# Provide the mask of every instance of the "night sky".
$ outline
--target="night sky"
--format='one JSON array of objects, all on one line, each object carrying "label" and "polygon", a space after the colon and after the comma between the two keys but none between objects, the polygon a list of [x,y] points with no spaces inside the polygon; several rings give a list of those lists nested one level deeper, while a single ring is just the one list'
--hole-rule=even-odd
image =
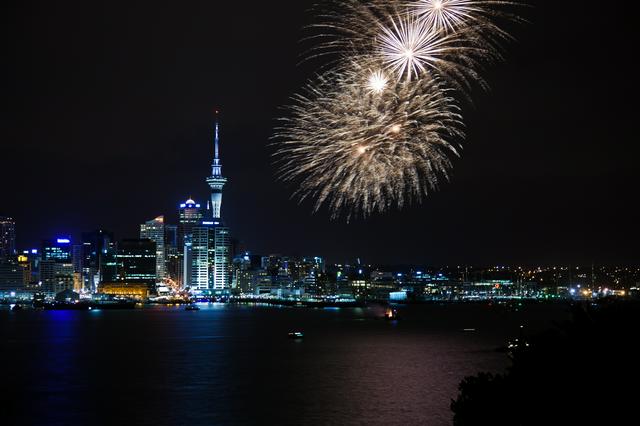
[{"label": "night sky", "polygon": [[464,107],[468,134],[462,159],[457,161],[452,181],[421,205],[354,222],[331,221],[326,211],[311,214],[311,205],[290,200],[291,189],[276,180],[268,143],[279,109],[316,69],[310,65],[300,66],[302,28],[313,19],[306,11],[313,1],[246,2],[195,1],[20,1],[5,2],[0,18],[2,37],[2,113],[0,117],[2,181],[0,214],[16,217],[19,248],[37,247],[42,238],[79,233],[101,227],[115,231],[118,238],[137,237],[139,224],[163,213],[175,223],[178,204],[191,196],[205,203],[212,151],[212,110],[222,109],[222,172],[230,179],[224,194],[223,215],[242,248],[259,254],[324,255],[331,261],[344,262],[360,257],[362,261],[388,264],[637,263],[640,237],[636,201],[639,183],[636,105],[637,67],[632,64],[636,50],[630,14],[619,8],[580,6],[574,2],[537,2],[535,7],[521,12],[531,22],[512,29],[517,41],[508,47],[505,63],[493,65],[485,75],[493,90],[473,93],[474,104]]}]

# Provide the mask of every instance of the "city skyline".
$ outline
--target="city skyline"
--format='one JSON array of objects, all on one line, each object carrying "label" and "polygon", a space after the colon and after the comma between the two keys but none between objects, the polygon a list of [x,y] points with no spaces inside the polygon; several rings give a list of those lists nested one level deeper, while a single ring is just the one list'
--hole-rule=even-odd
[{"label": "city skyline", "polygon": [[634,417],[640,290],[638,199],[640,145],[635,140],[636,47],[632,14],[613,7],[539,0],[310,0],[267,2],[132,0],[126,2],[11,0],[2,4],[1,134],[0,249],[0,364],[6,389],[1,420],[8,425],[396,425],[462,426],[562,424],[626,425]]},{"label": "city skyline", "polygon": [[[214,26],[207,17],[241,13],[238,5],[201,5],[202,16],[163,35],[139,8],[107,13],[105,20],[129,29],[121,34],[105,29],[103,23],[75,19],[81,9],[74,3],[51,10],[51,19],[66,24],[50,39],[42,36],[48,24],[35,16],[27,6],[13,5],[15,33],[26,34],[17,46],[35,49],[34,69],[51,67],[51,72],[21,73],[22,54],[13,52],[13,65],[4,70],[9,113],[3,118],[7,130],[2,153],[13,160],[5,164],[7,175],[13,177],[0,200],[0,214],[16,219],[18,247],[37,246],[41,238],[102,228],[112,230],[120,237],[136,237],[140,223],[162,214],[175,223],[175,205],[191,196],[203,204],[210,194],[201,177],[210,169],[210,155],[202,155],[214,109],[220,109],[226,123],[223,131],[226,175],[232,180],[225,188],[226,221],[242,245],[258,253],[317,253],[339,263],[360,257],[374,263],[469,264],[523,263],[566,264],[621,264],[637,262],[635,243],[640,237],[633,207],[638,175],[634,162],[638,148],[629,138],[633,128],[629,110],[608,107],[627,104],[627,95],[612,85],[593,84],[608,76],[594,69],[591,52],[606,46],[622,88],[628,83],[628,39],[620,36],[623,30],[589,9],[577,10],[570,28],[565,25],[569,6],[536,3],[523,14],[531,24],[512,30],[517,41],[508,46],[509,62],[492,67],[487,74],[492,94],[475,93],[475,105],[465,105],[468,136],[462,158],[458,160],[451,180],[421,205],[349,222],[331,221],[326,210],[311,215],[311,205],[288,199],[292,189],[276,181],[269,142],[279,109],[305,80],[313,65],[298,65],[300,50],[298,41],[310,1],[287,5],[257,5],[239,35],[225,20]],[[162,50],[146,49],[146,33],[154,34],[180,51],[180,65]],[[227,34],[236,34],[253,55],[239,54],[231,44],[217,43],[212,55],[211,40],[223,39]],[[104,55],[110,64],[128,64],[131,74],[109,68],[94,78],[91,72]],[[186,9],[168,9],[160,4],[151,12],[159,21],[174,13],[190,14]],[[87,31],[83,40],[72,38],[66,49],[61,41],[77,29]],[[595,41],[589,29],[602,22],[609,25]],[[32,192],[44,182],[56,182],[55,190]],[[34,89],[27,94],[14,88],[27,86]],[[19,124],[29,122],[28,132]]]}]

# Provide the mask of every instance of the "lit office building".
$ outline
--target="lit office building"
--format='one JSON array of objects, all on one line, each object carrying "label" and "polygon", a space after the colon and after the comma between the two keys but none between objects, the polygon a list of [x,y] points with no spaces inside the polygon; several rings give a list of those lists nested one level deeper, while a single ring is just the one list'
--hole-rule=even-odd
[{"label": "lit office building", "polygon": [[0,216],[0,259],[7,258],[16,255],[16,239],[15,222],[12,218],[8,217]]},{"label": "lit office building", "polygon": [[82,258],[82,272],[84,289],[91,292],[95,292],[102,281],[112,281],[116,279],[117,267],[115,260],[115,243],[113,233],[103,230],[97,230],[95,231],[82,234],[82,245],[83,249]]},{"label": "lit office building", "polygon": [[24,276],[24,282],[26,286],[36,286],[39,280],[40,274],[40,266],[41,258],[38,249],[24,250],[17,258],[19,265],[23,268]]},{"label": "lit office building", "polygon": [[32,254],[28,251],[26,251],[22,254],[17,256],[17,260],[18,264],[21,268],[23,273],[23,283],[25,287],[31,284],[32,279],[33,275],[33,269],[34,263],[32,260],[32,256],[29,255]]},{"label": "lit office building", "polygon": [[219,291],[229,289],[231,286],[231,240],[229,228],[221,226],[214,227],[215,241],[215,246],[212,287],[215,291]]},{"label": "lit office building", "polygon": [[200,224],[204,217],[204,212],[199,203],[190,198],[184,203],[180,204],[179,213],[179,221],[177,239],[177,247],[184,247],[185,238],[192,234],[193,227],[194,227]]},{"label": "lit office building", "polygon": [[164,216],[160,216],[139,226],[140,227],[140,239],[148,239],[156,243],[156,278],[157,282],[161,282],[166,277],[166,262],[165,239],[166,238],[165,231]]},{"label": "lit office building", "polygon": [[180,204],[179,213],[179,220],[177,236],[177,247],[179,259],[178,260],[177,282],[182,288],[191,286],[192,268],[192,238],[193,228],[202,222],[204,214],[200,204],[190,198],[184,203]]},{"label": "lit office building", "polygon": [[155,287],[157,273],[156,269],[157,265],[156,259],[157,255],[156,243],[149,239],[127,239],[122,241],[118,245],[117,255],[118,271],[118,281],[145,283],[151,287]]},{"label": "lit office building", "polygon": [[182,287],[181,271],[182,271],[181,265],[182,251],[178,245],[178,225],[169,225],[165,224],[165,236],[166,276],[170,281],[171,283],[179,288]]},{"label": "lit office building", "polygon": [[4,258],[0,258],[0,297],[6,297],[6,293],[14,292],[22,290],[25,284],[24,268],[16,260],[6,257]]},{"label": "lit office building", "polygon": [[58,238],[53,240],[47,240],[43,241],[41,252],[40,273],[40,281],[42,285],[42,290],[51,296],[66,290],[73,290],[77,285],[78,277],[74,275],[74,270],[71,239],[67,238]]},{"label": "lit office building", "polygon": [[41,253],[42,257],[42,261],[55,261],[65,263],[72,263],[72,249],[71,240],[68,238],[60,238],[53,240],[47,240],[43,241]]},{"label": "lit office building", "polygon": [[82,273],[83,257],[83,246],[78,244],[76,244],[72,246],[72,261],[75,273]]},{"label": "lit office building", "polygon": [[191,289],[197,292],[206,292],[210,290],[210,270],[209,265],[215,251],[215,237],[211,228],[204,226],[197,226],[192,229],[191,246],[191,277],[189,281]]},{"label": "lit office building", "polygon": [[191,252],[192,263],[191,272],[191,289],[201,292],[217,293],[231,288],[231,271],[230,254],[231,243],[229,229],[223,226],[218,221],[203,221],[200,226],[193,228]]},{"label": "lit office building", "polygon": [[241,293],[253,293],[252,279],[253,275],[252,272],[261,268],[261,257],[257,255],[252,255],[248,252],[245,252],[244,254],[234,257],[232,265],[232,288]]},{"label": "lit office building", "polygon": [[109,248],[107,254],[106,263],[115,263],[117,267],[117,276],[112,280],[105,280],[101,282],[97,292],[104,294],[121,297],[126,297],[145,298],[156,292],[156,243],[148,239],[126,239],[117,244],[117,249],[113,258]]}]

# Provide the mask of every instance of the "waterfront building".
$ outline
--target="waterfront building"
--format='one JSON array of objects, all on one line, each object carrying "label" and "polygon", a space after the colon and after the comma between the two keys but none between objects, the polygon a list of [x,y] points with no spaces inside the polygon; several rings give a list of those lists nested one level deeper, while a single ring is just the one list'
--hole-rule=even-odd
[{"label": "waterfront building", "polygon": [[102,281],[112,281],[116,279],[117,271],[117,267],[115,259],[115,242],[113,233],[102,229],[91,232],[82,233],[82,272],[83,286],[86,291],[95,292]]},{"label": "waterfront building", "polygon": [[203,293],[219,293],[231,289],[231,269],[230,254],[231,242],[228,228],[222,226],[219,221],[204,221],[198,226],[193,228],[192,234],[191,257],[191,289]]},{"label": "waterfront building", "polygon": [[154,242],[156,246],[156,281],[160,282],[166,277],[166,262],[165,239],[166,238],[165,231],[164,216],[159,216],[154,219],[149,221],[144,224],[140,225],[140,239],[148,239]]},{"label": "waterfront building", "polygon": [[74,244],[72,247],[72,263],[74,267],[74,272],[77,273],[82,273],[83,256],[83,245],[79,244]]},{"label": "waterfront building", "polygon": [[178,258],[174,260],[177,262],[176,281],[181,288],[187,287],[191,287],[192,268],[192,240],[193,228],[201,223],[204,217],[202,206],[191,198],[185,202],[180,204],[179,209],[179,221],[177,233],[177,244]]},{"label": "waterfront building", "polygon": [[253,270],[247,270],[239,269],[235,271],[235,276],[233,286],[233,288],[242,293],[248,294],[253,292]]},{"label": "waterfront building", "polygon": [[21,268],[23,273],[23,278],[22,282],[25,287],[29,285],[32,281],[33,273],[34,262],[33,262],[29,251],[26,251],[21,254],[17,256],[17,260],[18,264]]},{"label": "waterfront building", "polygon": [[213,290],[217,292],[230,289],[231,285],[231,247],[232,245],[229,228],[222,226],[217,226],[214,228],[215,240],[215,250],[214,250],[212,286]]},{"label": "waterfront building", "polygon": [[151,294],[150,287],[145,283],[121,281],[123,282],[110,282],[101,284],[99,288],[99,293],[110,296],[131,298],[138,299],[147,299]]},{"label": "waterfront building", "polygon": [[62,262],[51,260],[43,260],[40,264],[40,280],[42,284],[42,290],[50,296],[67,289],[74,289],[76,283],[73,265],[71,262]]},{"label": "waterfront building", "polygon": [[264,269],[257,269],[259,270],[250,271],[252,284],[251,286],[255,295],[259,295],[270,294],[273,289],[275,289],[272,278],[270,272]]},{"label": "waterfront building", "polygon": [[39,253],[39,249],[32,249],[30,250],[25,250],[19,255],[17,257],[18,264],[22,267],[24,274],[24,282],[25,286],[37,285],[40,275],[40,266],[41,258]]},{"label": "waterfront building", "polygon": [[252,276],[252,272],[261,268],[261,256],[253,255],[248,252],[246,252],[241,255],[234,257],[232,264],[232,288],[241,293],[253,293]]},{"label": "waterfront building", "polygon": [[122,282],[146,284],[153,293],[155,286],[157,273],[156,269],[157,265],[157,254],[156,243],[149,239],[125,239],[118,244],[117,253],[118,274],[117,281]]},{"label": "waterfront building", "polygon": [[42,261],[52,261],[68,263],[72,263],[72,247],[70,238],[62,238],[43,240],[41,252],[42,256]]},{"label": "waterfront building", "polygon": [[101,258],[100,263],[101,272],[100,279],[97,283],[110,282],[117,281],[119,269],[118,256],[117,257],[118,252],[117,243],[111,241],[104,250],[103,254]]},{"label": "waterfront building", "polygon": [[177,247],[184,247],[185,240],[192,232],[193,227],[194,227],[201,223],[204,217],[204,213],[201,205],[192,199],[190,198],[185,202],[180,204],[179,209],[179,219],[177,239]]},{"label": "waterfront building", "polygon": [[178,227],[179,226],[175,225],[165,224],[165,247],[166,249],[178,247]]},{"label": "waterfront building", "polygon": [[165,236],[166,276],[172,285],[178,288],[182,287],[181,272],[182,268],[181,255],[181,250],[178,245],[178,225],[170,225],[165,223]]},{"label": "waterfront building", "polygon": [[9,258],[16,254],[16,231],[15,229],[16,225],[14,219],[10,217],[0,216],[0,259]]},{"label": "waterfront building", "polygon": [[18,261],[6,257],[4,258],[0,258],[0,297],[5,293],[14,292],[22,290],[25,284],[24,279],[24,270],[21,266]]},{"label": "waterfront building", "polygon": [[64,237],[55,239],[46,240],[42,242],[40,269],[40,280],[43,292],[51,296],[68,289],[72,290],[76,287],[76,283],[77,278],[74,274],[74,269],[71,239]]},{"label": "waterfront building", "polygon": [[210,283],[209,278],[210,274],[209,267],[210,261],[213,257],[213,252],[215,249],[215,237],[211,228],[204,226],[198,226],[193,228],[192,232],[191,259],[191,271],[190,288],[197,292],[206,292],[210,290]]}]

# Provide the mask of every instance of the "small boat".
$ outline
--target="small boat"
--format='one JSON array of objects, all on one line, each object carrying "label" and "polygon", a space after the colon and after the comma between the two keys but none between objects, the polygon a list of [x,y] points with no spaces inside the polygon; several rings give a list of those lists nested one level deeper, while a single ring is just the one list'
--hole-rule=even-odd
[{"label": "small boat", "polygon": [[185,308],[186,311],[199,311],[200,309],[197,305],[193,304],[189,304],[191,305],[187,305]]},{"label": "small boat", "polygon": [[16,311],[24,309],[22,308],[24,307],[20,304],[13,304],[15,305],[11,305],[10,309],[12,310],[10,311]]},{"label": "small boat", "polygon": [[290,332],[288,333],[288,337],[294,339],[300,339],[304,337],[304,335],[302,332],[298,331],[294,332]]},{"label": "small boat", "polygon": [[385,312],[385,319],[388,320],[397,320],[398,318],[398,314],[396,309],[392,308],[387,308],[387,309]]}]

